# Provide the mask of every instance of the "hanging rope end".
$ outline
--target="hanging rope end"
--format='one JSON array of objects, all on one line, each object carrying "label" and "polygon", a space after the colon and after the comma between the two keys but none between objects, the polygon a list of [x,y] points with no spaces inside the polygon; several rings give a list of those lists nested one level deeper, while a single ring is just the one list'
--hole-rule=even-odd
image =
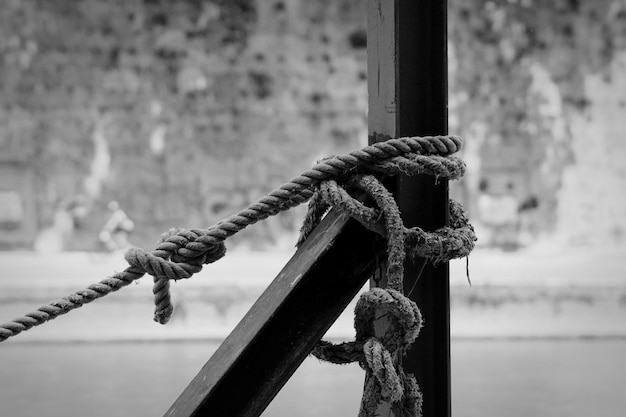
[{"label": "hanging rope end", "polygon": [[170,319],[173,312],[173,308],[170,304],[168,307],[161,309],[155,310],[153,320],[158,323],[164,325],[168,323]]}]

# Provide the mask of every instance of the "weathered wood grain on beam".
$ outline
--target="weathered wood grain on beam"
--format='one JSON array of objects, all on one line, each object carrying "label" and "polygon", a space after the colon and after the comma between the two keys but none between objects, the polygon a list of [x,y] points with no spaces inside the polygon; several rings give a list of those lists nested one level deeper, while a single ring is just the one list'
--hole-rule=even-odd
[{"label": "weathered wood grain on beam", "polygon": [[384,246],[378,244],[376,236],[355,221],[337,212],[331,212],[300,247],[292,258],[167,412],[165,417],[216,416],[259,416],[320,339],[367,281],[374,269],[377,255],[384,252]]}]

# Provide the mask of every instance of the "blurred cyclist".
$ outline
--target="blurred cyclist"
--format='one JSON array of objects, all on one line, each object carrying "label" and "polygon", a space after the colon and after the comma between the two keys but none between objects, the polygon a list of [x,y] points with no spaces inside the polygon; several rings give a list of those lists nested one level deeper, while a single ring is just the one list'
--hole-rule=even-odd
[{"label": "blurred cyclist", "polygon": [[130,244],[128,240],[128,236],[134,229],[134,223],[120,207],[118,201],[112,201],[108,203],[108,209],[111,213],[110,217],[103,227],[99,235],[100,240],[105,244],[108,250],[112,252],[117,250],[129,248]]}]

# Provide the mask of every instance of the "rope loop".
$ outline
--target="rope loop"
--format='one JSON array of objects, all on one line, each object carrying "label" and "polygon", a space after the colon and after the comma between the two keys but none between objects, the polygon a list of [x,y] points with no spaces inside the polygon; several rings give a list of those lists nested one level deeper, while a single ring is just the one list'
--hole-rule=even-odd
[{"label": "rope loop", "polygon": [[453,200],[449,200],[449,208],[450,226],[444,226],[432,232],[427,232],[418,227],[414,227],[406,229],[406,246],[410,256],[415,259],[420,257],[430,259],[435,265],[441,262],[462,258],[469,256],[475,245],[476,237],[473,226],[470,224],[465,211],[459,203]]},{"label": "rope loop", "polygon": [[389,327],[384,335],[378,338],[386,349],[403,354],[411,345],[417,337],[423,324],[421,314],[416,304],[397,290],[375,287],[362,294],[357,303],[355,310],[355,320],[356,340],[360,341],[369,339],[375,336],[374,327],[375,321],[383,317],[387,317],[394,320],[387,320]]},{"label": "rope loop", "polygon": [[[365,368],[372,368],[367,351],[371,353],[372,349],[383,349],[394,354],[403,355],[416,339],[423,325],[421,313],[415,303],[396,290],[376,287],[361,294],[355,309],[355,324],[356,334],[355,341],[335,345],[323,340],[312,352],[317,359],[343,364],[353,362],[359,362]],[[383,336],[375,337],[374,322],[384,317],[388,317],[388,328]],[[372,344],[375,339],[376,348]]]},{"label": "rope loop", "polygon": [[[132,247],[124,256],[129,265],[126,269],[17,319],[0,325],[0,342],[46,322],[128,285],[148,273],[154,279],[155,321],[166,324],[173,312],[169,292],[169,281],[189,278],[201,270],[203,265],[214,262],[223,257],[226,251],[225,240],[250,225],[310,200],[309,209],[303,225],[299,243],[303,240],[330,208],[336,206],[348,212],[365,226],[388,239],[388,278],[391,289],[402,293],[402,266],[407,253],[411,256],[424,256],[435,262],[466,255],[473,248],[475,236],[460,207],[451,203],[451,225],[430,234],[416,228],[408,229],[402,224],[397,207],[391,195],[382,184],[381,178],[401,174],[428,174],[438,178],[455,179],[461,177],[466,167],[461,160],[450,155],[461,149],[462,139],[457,136],[433,136],[392,139],[385,135],[373,134],[376,143],[346,154],[326,158],[241,211],[206,229],[171,229],[162,235],[154,250],[150,251]],[[368,338],[363,338],[346,347],[345,351],[356,350],[362,353]],[[361,193],[373,203],[373,208],[353,196]],[[393,358],[394,347],[386,347]],[[378,339],[383,346],[388,342]]]},{"label": "rope loop", "polygon": [[[367,228],[383,236],[387,242],[386,276],[388,288],[373,288],[361,295],[355,309],[355,341],[337,344],[321,341],[311,352],[318,359],[337,363],[359,362],[366,371],[366,382],[359,417],[374,417],[379,403],[383,401],[389,402],[396,415],[421,416],[422,396],[414,376],[403,373],[402,358],[417,337],[422,326],[422,317],[417,305],[403,294],[404,262],[407,254],[413,258],[420,257],[435,263],[466,256],[473,250],[476,237],[461,205],[452,200],[449,201],[450,225],[428,233],[419,227],[405,228],[395,198],[374,174],[387,175],[403,174],[407,175],[426,174],[439,178],[458,179],[465,173],[465,164],[445,151],[458,144],[455,139],[431,142],[416,152],[418,143],[408,144],[402,141],[388,140],[378,149],[380,158],[366,161],[363,165],[367,173],[355,171],[344,177],[322,180],[310,200],[298,243],[303,242],[330,209],[335,208],[348,214]],[[385,317],[385,334],[376,336],[373,323]],[[397,149],[402,149],[405,153],[397,154]]]},{"label": "rope loop", "polygon": [[[420,397],[416,382],[412,376],[403,373],[401,359],[417,337],[422,327],[422,317],[416,304],[395,289],[372,288],[360,296],[355,309],[355,322],[356,336],[355,341],[335,345],[322,340],[311,353],[318,359],[343,364],[357,361],[366,371],[366,381],[360,417],[374,416],[377,405],[382,401],[387,401],[400,408],[413,407]],[[383,336],[376,336],[374,328],[375,322],[386,317],[387,329]]]}]

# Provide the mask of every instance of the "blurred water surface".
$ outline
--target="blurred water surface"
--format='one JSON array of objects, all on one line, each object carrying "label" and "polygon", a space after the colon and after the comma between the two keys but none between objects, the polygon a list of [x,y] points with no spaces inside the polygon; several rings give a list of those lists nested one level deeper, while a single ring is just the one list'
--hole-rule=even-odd
[{"label": "blurred water surface", "polygon": [[[54,344],[6,343],[0,346],[0,415],[8,417],[55,416],[124,416],[143,417],[162,416],[218,345],[213,342],[145,342],[140,343],[114,343]],[[565,340],[503,341],[455,340],[452,347],[453,415],[462,417],[487,416],[597,416],[622,416],[626,407],[626,361],[623,354],[626,350],[626,340]],[[356,416],[362,388],[363,372],[357,365],[339,366],[323,364],[314,359],[307,359],[265,412],[263,417],[312,416]]]}]

